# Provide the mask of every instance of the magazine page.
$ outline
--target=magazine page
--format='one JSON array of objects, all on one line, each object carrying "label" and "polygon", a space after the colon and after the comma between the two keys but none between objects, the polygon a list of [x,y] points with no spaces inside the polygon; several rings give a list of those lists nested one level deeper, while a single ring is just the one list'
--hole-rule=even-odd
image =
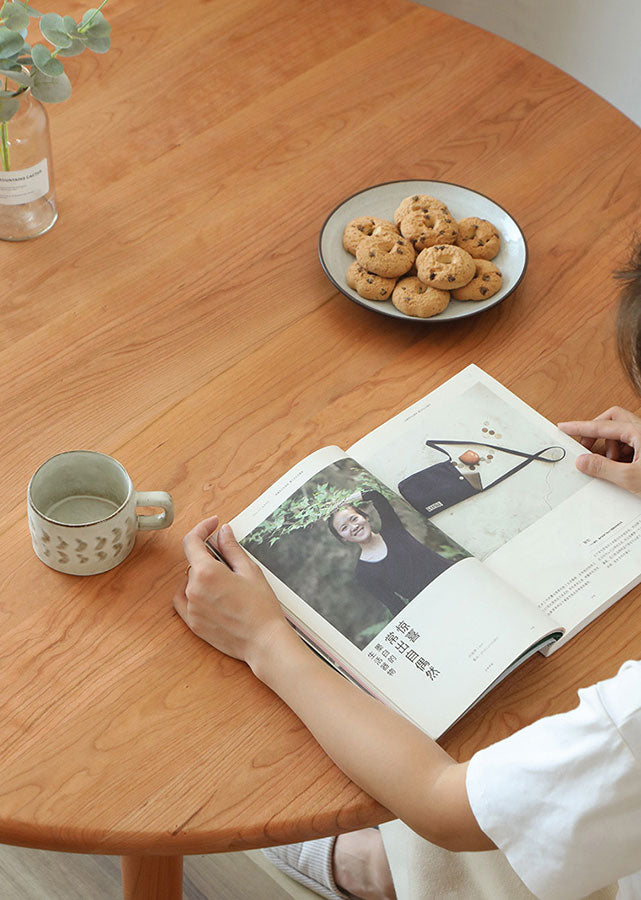
[{"label": "magazine page", "polygon": [[[638,542],[641,537],[641,499],[611,485],[596,481],[575,470],[575,459],[586,450],[476,366],[470,366],[436,390],[359,441],[349,451],[374,474],[401,492],[435,524],[565,629],[565,638],[548,649],[551,653],[641,579]],[[458,480],[464,490],[452,489]]]},{"label": "magazine page", "polygon": [[485,561],[491,554],[587,484],[591,479],[575,469],[575,458],[585,450],[479,368],[472,364],[425,397],[359,440],[347,451],[371,472],[402,495],[444,532],[468,549],[478,560]]},{"label": "magazine page", "polygon": [[622,489],[593,479],[589,484],[550,512],[542,522],[536,523],[486,560],[486,564],[507,583],[523,585],[522,590],[539,608],[564,627],[566,634],[558,643],[541,652],[549,654],[558,648],[641,581],[641,498]]},{"label": "magazine page", "polygon": [[325,448],[304,459],[232,522],[238,540],[260,564],[292,623],[340,670],[402,712],[430,735],[439,737],[522,653],[557,631],[544,614],[533,614],[530,604],[474,559],[465,548],[450,538],[353,459],[336,448]]}]

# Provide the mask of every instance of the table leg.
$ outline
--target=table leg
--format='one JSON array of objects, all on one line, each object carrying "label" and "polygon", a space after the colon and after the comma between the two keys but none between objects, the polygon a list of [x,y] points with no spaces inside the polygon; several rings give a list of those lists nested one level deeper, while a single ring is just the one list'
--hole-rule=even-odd
[{"label": "table leg", "polygon": [[182,900],[183,856],[121,856],[121,863],[123,894],[123,900]]}]

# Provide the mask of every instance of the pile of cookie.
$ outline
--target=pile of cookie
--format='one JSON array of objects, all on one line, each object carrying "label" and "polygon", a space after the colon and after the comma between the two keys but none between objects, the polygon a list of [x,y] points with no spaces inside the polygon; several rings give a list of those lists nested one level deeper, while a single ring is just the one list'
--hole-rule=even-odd
[{"label": "pile of cookie", "polygon": [[463,301],[480,301],[488,299],[498,292],[502,283],[502,274],[492,260],[500,251],[500,236],[496,227],[489,221],[476,217],[469,217],[456,221],[445,203],[429,195],[414,195],[403,199],[393,215],[393,222],[370,216],[361,216],[349,222],[343,233],[343,247],[357,259],[347,268],[346,279],[348,286],[366,300],[384,301],[390,299],[396,308],[407,315],[425,318],[441,313],[452,299]]}]

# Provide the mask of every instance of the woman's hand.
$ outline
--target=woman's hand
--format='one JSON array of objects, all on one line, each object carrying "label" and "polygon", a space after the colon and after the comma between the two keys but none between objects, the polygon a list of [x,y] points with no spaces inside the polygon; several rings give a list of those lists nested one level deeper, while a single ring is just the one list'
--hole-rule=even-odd
[{"label": "woman's hand", "polygon": [[259,568],[237,542],[229,525],[223,525],[218,534],[217,546],[230,568],[215,559],[205,546],[205,542],[218,525],[218,517],[214,516],[199,523],[184,538],[183,547],[190,566],[184,581],[176,591],[173,602],[177,612],[195,634],[222,652],[246,662],[253,668],[263,652],[270,652],[279,641],[299,640],[286,622],[276,597]]},{"label": "woman's hand", "polygon": [[218,532],[218,548],[230,567],[215,559],[205,547],[205,541],[218,526],[217,516],[202,521],[185,536],[183,544],[191,568],[174,598],[174,607],[194,633],[223,652],[247,662],[257,676],[289,706],[349,778],[429,840],[438,841],[451,849],[484,850],[494,847],[478,826],[469,805],[465,785],[466,765],[459,765],[413,724],[349,682],[308,649],[285,620],[275,596],[258,567],[238,545],[228,524]]},{"label": "woman's hand", "polygon": [[[593,452],[576,458],[576,467],[584,473],[610,482],[636,493],[641,493],[641,419],[627,410],[617,407],[612,407],[593,420],[565,422],[559,423],[559,428],[566,433],[580,440],[581,444]],[[599,446],[600,439],[605,443]]]}]

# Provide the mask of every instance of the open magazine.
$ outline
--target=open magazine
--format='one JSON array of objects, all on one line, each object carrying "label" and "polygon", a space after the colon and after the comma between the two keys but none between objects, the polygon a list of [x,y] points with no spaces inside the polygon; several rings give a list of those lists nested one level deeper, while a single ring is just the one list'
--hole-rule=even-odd
[{"label": "open magazine", "polygon": [[347,677],[400,712],[431,736],[437,738],[502,678],[535,651],[550,654],[641,580],[641,498],[576,471],[575,458],[585,450],[476,366],[469,367],[344,451],[337,447],[320,448],[291,469],[232,522],[236,536],[263,569],[293,627],[321,655]]}]

